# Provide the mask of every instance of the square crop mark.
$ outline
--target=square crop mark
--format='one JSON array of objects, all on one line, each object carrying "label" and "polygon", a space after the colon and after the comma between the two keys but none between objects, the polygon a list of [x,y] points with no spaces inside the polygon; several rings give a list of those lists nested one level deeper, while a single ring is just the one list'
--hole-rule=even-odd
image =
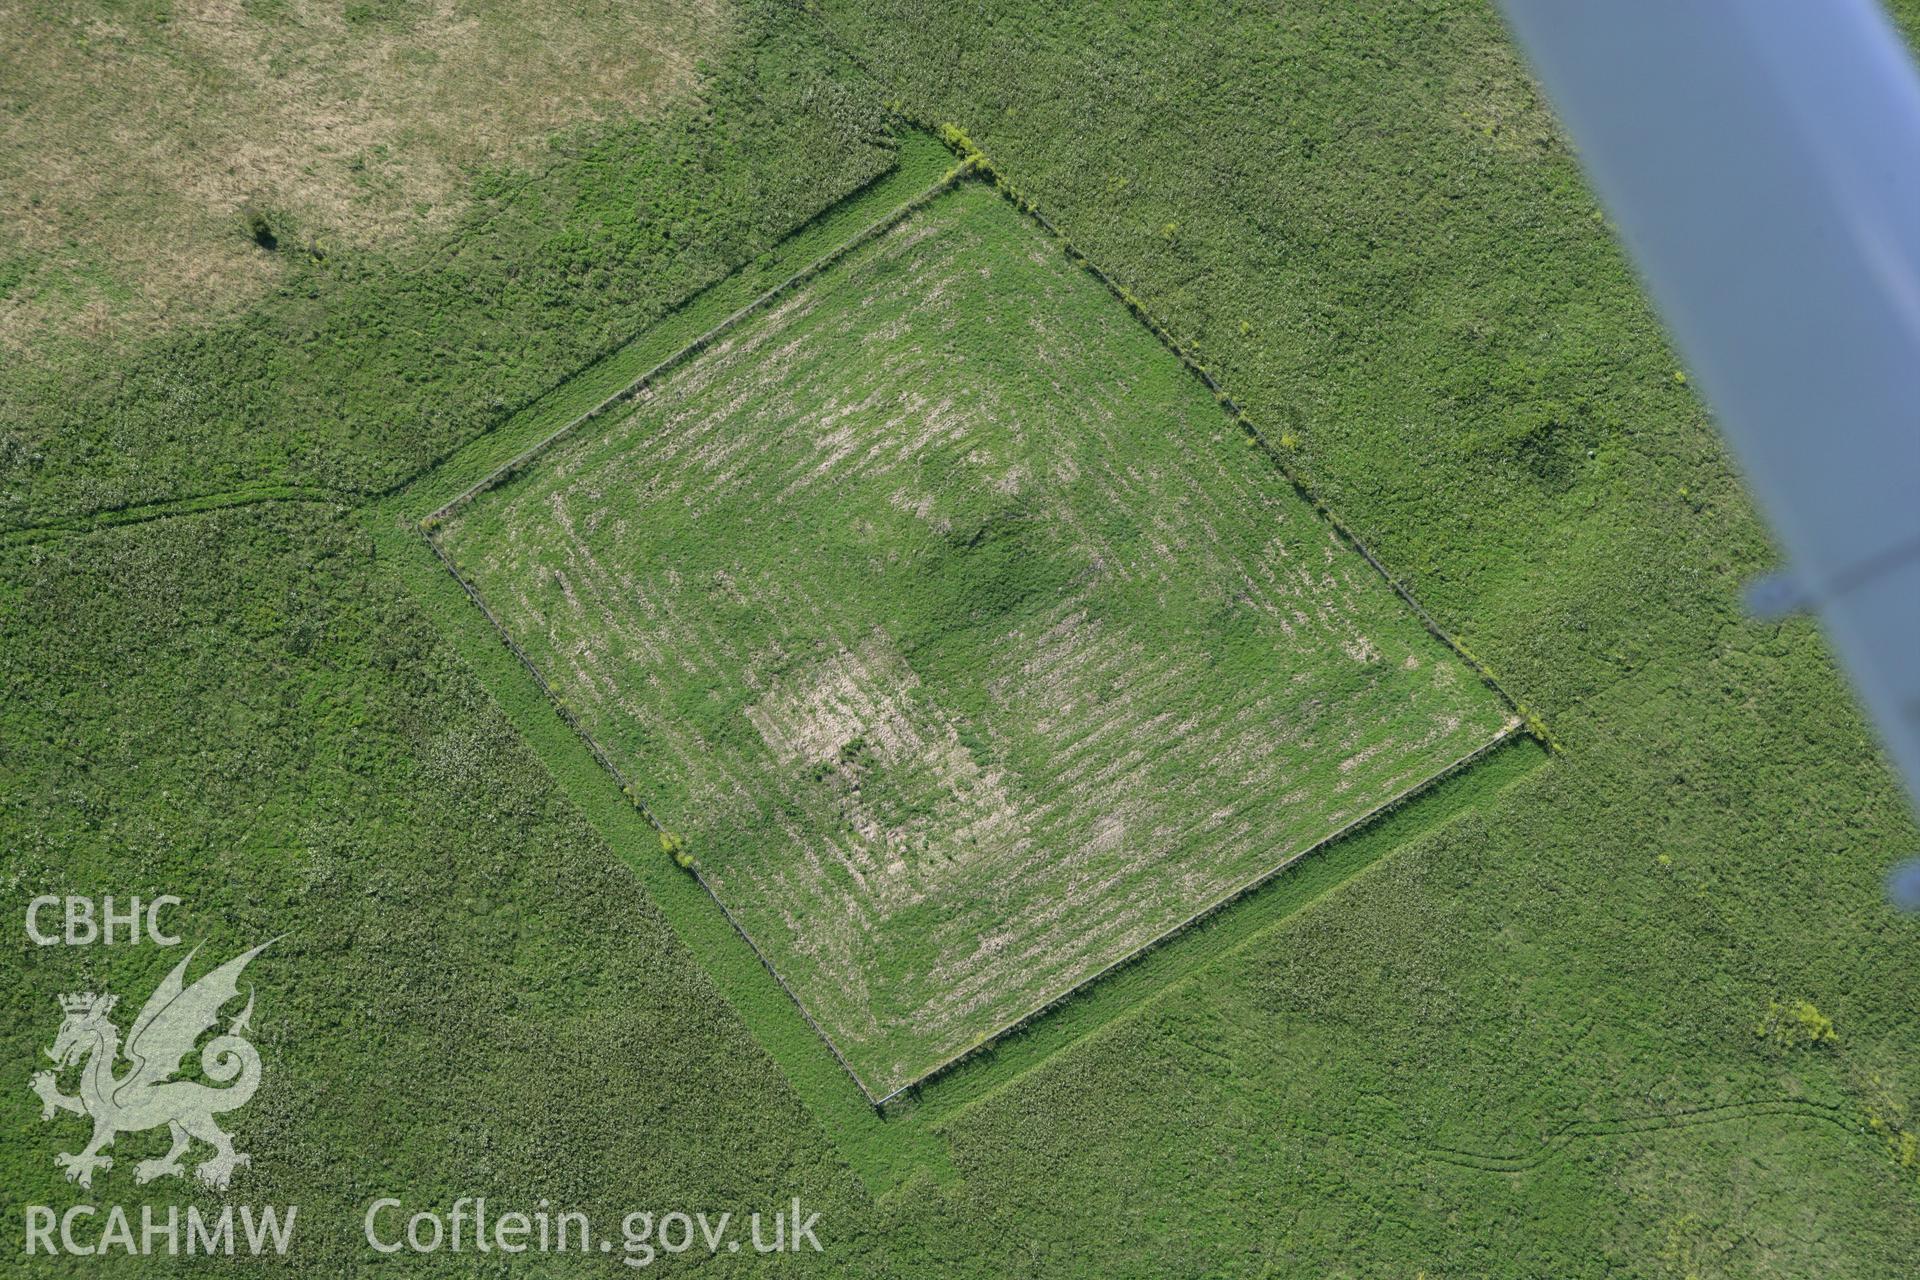
[{"label": "square crop mark", "polygon": [[1512,730],[1510,710],[1272,468],[1173,354],[1050,238],[981,182],[963,181],[736,327],[615,412],[587,423],[507,482],[452,512],[438,545],[601,754],[685,840],[703,878],[873,1100],[908,1086]]}]

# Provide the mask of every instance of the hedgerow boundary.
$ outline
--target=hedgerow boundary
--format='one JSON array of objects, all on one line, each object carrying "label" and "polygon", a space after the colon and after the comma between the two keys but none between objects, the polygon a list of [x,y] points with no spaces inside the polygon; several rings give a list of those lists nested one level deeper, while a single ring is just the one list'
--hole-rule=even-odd
[{"label": "hedgerow boundary", "polygon": [[446,519],[475,499],[522,474],[547,451],[586,424],[635,399],[643,390],[702,352],[744,320],[766,309],[775,301],[822,274],[859,247],[874,240],[949,189],[971,171],[964,159],[936,182],[871,223],[843,243],[815,259],[761,293],[619,388],[542,438],[421,519],[421,530],[431,535]]},{"label": "hedgerow boundary", "polygon": [[1441,625],[1314,488],[1286,460],[1284,446],[1273,443],[1214,376],[1211,370],[1170,331],[1140,298],[1092,260],[1007,177],[958,125],[946,121],[931,128],[959,157],[965,170],[991,181],[999,193],[1061,246],[1069,259],[1097,281],[1120,302],[1203,384],[1252,446],[1258,448],[1293,489],[1355,551],[1373,568],[1435,638],[1452,650],[1521,721],[1528,732],[1550,751],[1560,751],[1560,744],[1542,718],[1506,690],[1483,661]]},{"label": "hedgerow boundary", "polygon": [[30,544],[107,529],[270,503],[329,505],[339,511],[355,505],[360,500],[350,492],[310,486],[267,483],[218,492],[98,509],[85,513],[0,531],[0,548]]},{"label": "hedgerow boundary", "polygon": [[1418,781],[1396,795],[1233,888],[1158,935],[1078,981],[1044,1003],[1001,1026],[887,1094],[872,1100],[877,1108],[920,1089],[992,1045],[1051,1012],[1109,976],[1142,960],[1145,956],[1234,905],[1311,856],[1333,844],[1376,823],[1495,752],[1525,726],[1516,716],[1488,741]]},{"label": "hedgerow boundary", "polygon": [[[614,779],[640,816],[668,847],[673,839],[632,780],[617,766],[490,607],[473,583],[462,574],[436,535],[446,520],[481,496],[525,473],[542,455],[587,424],[634,400],[642,391],[704,351],[739,324],[826,271],[862,245],[872,242],[952,187],[970,172],[964,160],[949,170],[940,179],[758,295],[623,385],[505,462],[419,520],[417,527],[428,549],[460,587],[596,761]],[[734,931],[792,1003],[869,1104],[878,1106],[877,1099],[828,1033],[708,881],[695,860],[685,866]]]},{"label": "hedgerow boundary", "polygon": [[[671,847],[672,835],[654,813],[637,786],[619,768],[504,625],[471,582],[459,570],[429,529],[422,532],[429,548],[520,663],[526,669],[556,711],[587,748],[599,765],[611,776],[648,826],[661,837],[662,848]],[[871,1104],[880,1104],[825,1029],[816,1021],[801,998],[713,888],[696,863],[691,860],[683,864],[709,898],[719,908],[729,924],[793,1004],[808,1025]]]},{"label": "hedgerow boundary", "polygon": [[870,1088],[771,959],[711,885],[693,857],[681,863],[834,1059],[868,1105],[881,1114],[896,1100],[917,1097],[925,1086],[960,1066],[1223,911],[1341,839],[1373,825],[1500,748],[1524,727],[1546,746],[1552,744],[1483,667],[1432,619],[1356,537],[1285,467],[1284,462],[1204,368],[1182,348],[1136,298],[1074,248],[1058,230],[999,176],[961,130],[944,125],[938,133],[960,161],[937,181],[731,313],[610,394],[527,447],[418,521],[421,538],[566,724],[675,859],[680,860],[676,838],[657,817],[635,783],[624,774],[454,562],[437,534],[447,520],[478,498],[528,472],[547,451],[699,355],[737,325],[822,274],[970,176],[992,182],[998,192],[1064,248],[1069,257],[1126,306],[1203,383],[1252,444],[1261,447],[1285,479],[1382,576],[1434,636],[1456,653],[1514,714],[1496,736],[1339,828],[1249,878],[1161,933],[883,1095]]},{"label": "hedgerow boundary", "polygon": [[953,153],[935,135],[902,123],[893,167],[814,212],[762,254],[696,290],[563,373],[513,415],[370,499],[370,504],[384,507],[409,528],[564,424],[626,386],[698,334],[713,328],[721,319],[942,179],[954,165]]},{"label": "hedgerow boundary", "polygon": [[[905,94],[895,91],[889,107],[912,126],[938,135],[971,170],[991,179],[998,191],[1060,244],[1070,258],[1111,292],[1204,384],[1253,445],[1261,449],[1282,476],[1337,533],[1375,569],[1435,638],[1452,650],[1522,720],[1529,734],[1551,753],[1561,752],[1561,743],[1542,717],[1501,685],[1488,664],[1439,623],[1314,488],[1288,462],[1282,449],[1274,444],[1214,377],[1210,369],[1130,290],[1088,257],[1038,206],[1027,192],[1015,185],[956,122],[931,120],[908,109]],[[823,20],[818,28],[829,45],[878,83],[893,88],[894,80],[837,33],[832,23]]]}]

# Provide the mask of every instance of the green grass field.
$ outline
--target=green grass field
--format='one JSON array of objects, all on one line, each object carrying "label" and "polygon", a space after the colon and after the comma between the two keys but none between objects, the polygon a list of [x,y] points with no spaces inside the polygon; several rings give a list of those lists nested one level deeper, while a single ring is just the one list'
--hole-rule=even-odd
[{"label": "green grass field", "polygon": [[[0,857],[11,928],[0,1035],[0,1175],[12,1275],[258,1275],[251,1259],[20,1256],[20,1205],[227,1203],[203,1188],[131,1180],[165,1135],[128,1135],[92,1192],[66,1184],[52,1158],[85,1138],[77,1117],[44,1122],[26,1082],[58,1029],[63,991],[146,992],[177,958],[154,947],[35,948],[18,925],[36,893],[182,894],[175,927],[221,954],[285,935],[249,972],[266,1083],[232,1128],[254,1160],[228,1199],[303,1206],[288,1275],[601,1277],[626,1271],[605,1257],[372,1256],[360,1220],[373,1196],[564,1205],[615,1218],[632,1208],[748,1211],[797,1194],[822,1214],[823,1255],[661,1259],[659,1273],[905,1277],[1502,1277],[1508,1280],[1910,1280],[1920,1231],[1920,918],[1891,911],[1880,885],[1920,832],[1815,624],[1746,617],[1739,586],[1776,560],[1763,525],[1493,8],[1477,0],[1237,7],[826,0],[816,7],[739,3],[681,95],[454,182],[447,223],[289,261],[229,313],[108,344],[76,332],[0,366]],[[876,1113],[421,540],[418,521],[947,169],[903,120],[961,125],[1016,188],[1194,352],[1330,509],[1561,744],[1514,743],[1101,982],[893,1106]],[[1109,298],[1003,307],[1098,339],[1061,357],[1096,368],[1143,331]],[[1059,253],[1004,208],[965,228],[1040,282]],[[179,5],[71,5],[73,29],[159,21]],[[664,426],[674,384],[575,439]],[[1134,393],[1176,395],[1169,354],[1147,341]],[[101,222],[70,255],[145,250]],[[1008,388],[1022,387],[1033,347],[994,342]],[[690,674],[673,725],[716,722]],[[0,250],[0,292],[50,278]],[[551,479],[536,467],[474,509],[482,514]],[[1251,468],[1254,452],[1232,439],[1189,455]],[[89,92],[151,99],[154,85],[106,75]],[[1803,1002],[1832,1021],[1831,1039],[1792,1034]],[[853,578],[860,562],[806,556],[797,569]],[[87,53],[72,39],[34,47],[36,66]],[[278,21],[251,2],[223,21]],[[877,507],[857,484],[830,505]],[[855,596],[873,614],[917,603]]]},{"label": "green grass field", "polygon": [[1183,366],[1101,286],[983,182],[964,182],[647,388],[630,411],[597,419],[445,519],[440,544],[558,696],[670,831],[875,1097],[893,1093],[1511,730],[1507,709],[1283,479]]}]

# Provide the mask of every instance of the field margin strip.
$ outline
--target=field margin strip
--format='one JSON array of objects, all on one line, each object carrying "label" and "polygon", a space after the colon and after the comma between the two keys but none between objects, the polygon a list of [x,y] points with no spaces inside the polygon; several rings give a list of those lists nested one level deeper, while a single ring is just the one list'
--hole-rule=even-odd
[{"label": "field margin strip", "polygon": [[1231,889],[1162,932],[1075,983],[1037,1007],[979,1038],[976,1042],[925,1071],[921,1075],[874,1101],[876,1108],[922,1087],[984,1050],[1078,996],[1091,985],[1128,966],[1253,893],[1301,862],[1336,842],[1375,823],[1450,778],[1462,772],[1509,742],[1525,725],[1514,716],[1495,736],[1352,820]]},{"label": "field margin strip", "polygon": [[[450,557],[428,530],[421,530],[423,541],[530,675],[556,711],[588,749],[596,761],[613,778],[639,815],[657,833],[664,836],[668,833],[633,782],[618,767],[569,706],[550,685],[540,668],[519,644],[473,584],[457,568]],[[870,1104],[877,1108],[880,1103],[825,1029],[815,1019],[797,993],[715,891],[696,863],[686,868],[798,1011]]]}]

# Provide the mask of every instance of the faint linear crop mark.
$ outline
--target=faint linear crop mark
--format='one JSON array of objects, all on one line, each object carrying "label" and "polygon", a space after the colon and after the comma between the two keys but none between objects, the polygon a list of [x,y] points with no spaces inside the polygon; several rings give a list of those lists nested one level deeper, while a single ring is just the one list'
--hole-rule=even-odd
[{"label": "faint linear crop mark", "polygon": [[1516,1174],[1537,1169],[1581,1142],[1609,1137],[1696,1127],[1771,1116],[1793,1116],[1832,1124],[1854,1135],[1865,1129],[1845,1107],[1805,1098],[1785,1097],[1700,1106],[1665,1112],[1571,1121],[1548,1134],[1534,1149],[1511,1152],[1478,1152],[1457,1148],[1433,1146],[1420,1153],[1431,1159],[1491,1173]]},{"label": "faint linear crop mark", "polygon": [[220,492],[134,504],[52,519],[43,523],[0,530],[0,547],[30,544],[117,527],[273,503],[308,504],[347,506],[358,500],[343,492],[317,487],[275,484],[261,484]]}]

